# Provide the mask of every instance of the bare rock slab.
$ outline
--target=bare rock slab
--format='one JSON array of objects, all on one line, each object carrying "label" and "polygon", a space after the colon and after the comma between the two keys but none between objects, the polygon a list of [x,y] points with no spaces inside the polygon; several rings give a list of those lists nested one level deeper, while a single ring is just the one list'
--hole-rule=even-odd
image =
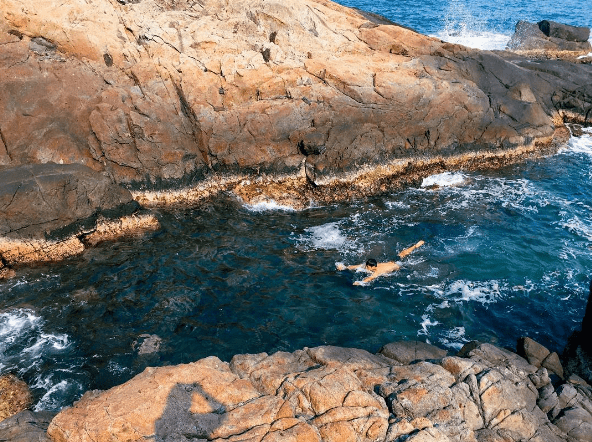
[{"label": "bare rock slab", "polygon": [[85,166],[78,164],[64,165],[50,163],[46,164],[33,164],[0,170],[0,236],[10,238],[23,238],[48,239],[53,232],[97,216],[102,213],[122,213],[129,214],[131,208],[135,208],[130,192],[115,184],[107,177]]},{"label": "bare rock slab", "polygon": [[447,355],[447,351],[437,347],[420,341],[397,341],[399,342],[390,343],[383,346],[379,353],[389,358],[406,365],[414,361],[434,359],[441,359]]}]

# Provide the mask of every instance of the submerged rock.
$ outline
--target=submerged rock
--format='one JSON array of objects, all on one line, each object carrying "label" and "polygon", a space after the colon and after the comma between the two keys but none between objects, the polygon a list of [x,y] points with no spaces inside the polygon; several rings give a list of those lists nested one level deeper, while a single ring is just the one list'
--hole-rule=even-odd
[{"label": "submerged rock", "polygon": [[[390,356],[374,355],[364,350],[334,347],[307,348],[290,353],[236,355],[229,364],[214,357],[175,367],[149,368],[124,384],[103,392],[89,392],[72,407],[62,410],[49,425],[48,434],[55,442],[144,440],[167,441],[211,440],[220,442],[229,440],[270,441],[448,441],[467,442],[510,441],[587,441],[592,414],[592,388],[584,382],[552,385],[545,368],[539,369],[512,352],[487,344],[473,343],[457,356],[450,356],[400,365],[399,360],[408,359],[409,343],[387,344]],[[426,346],[427,354],[441,356],[445,351]]]}]

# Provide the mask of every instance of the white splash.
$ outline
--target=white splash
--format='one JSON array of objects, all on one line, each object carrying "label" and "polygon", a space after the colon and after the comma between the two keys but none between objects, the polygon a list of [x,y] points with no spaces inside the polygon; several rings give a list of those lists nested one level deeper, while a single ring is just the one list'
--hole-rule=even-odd
[{"label": "white splash", "polygon": [[440,338],[440,342],[445,346],[460,350],[465,343],[469,341],[465,335],[465,327],[459,326],[451,329],[444,333],[444,335]]},{"label": "white splash", "polygon": [[448,299],[453,300],[458,302],[463,301],[473,301],[485,304],[495,302],[501,296],[500,283],[497,281],[474,282],[470,281],[458,280],[452,282],[444,291],[444,296]]},{"label": "white splash", "polygon": [[492,32],[481,32],[467,28],[466,26],[461,26],[457,32],[449,29],[445,29],[431,36],[450,43],[457,44],[472,48],[483,50],[504,50],[511,37],[510,35]]},{"label": "white splash", "polygon": [[457,173],[446,172],[442,173],[429,176],[423,179],[421,187],[430,187],[434,186],[443,187],[457,186],[462,184],[466,181],[466,176],[461,173]]},{"label": "white splash", "polygon": [[63,380],[58,383],[52,386],[42,397],[35,406],[34,409],[35,412],[46,410],[53,410],[57,408],[61,405],[60,398],[64,392],[71,388],[70,384],[67,380]]},{"label": "white splash", "polygon": [[427,327],[432,326],[438,325],[440,323],[439,322],[435,320],[433,322],[430,318],[428,314],[424,314],[423,316],[422,314],[422,323],[420,324],[422,328],[418,331],[418,335],[428,335],[429,333]]},{"label": "white splash", "polygon": [[339,225],[335,222],[306,228],[305,233],[299,237],[299,242],[307,247],[315,249],[334,250],[343,250],[351,247],[350,241],[348,239],[341,231]]},{"label": "white splash", "polygon": [[587,220],[583,221],[576,216],[575,216],[560,224],[565,228],[572,233],[584,238],[587,240],[592,242],[592,220]]},{"label": "white splash", "polygon": [[444,20],[445,25],[443,30],[433,35],[435,37],[444,41],[469,47],[484,50],[504,50],[511,36],[503,33],[495,32],[487,28],[483,20],[478,17],[474,16],[463,1],[451,0],[448,5],[448,9],[445,15]]},{"label": "white splash", "polygon": [[244,206],[247,210],[255,212],[282,211],[288,211],[292,212],[296,210],[293,207],[279,204],[273,200],[263,201],[252,205],[246,204]]},{"label": "white splash", "polygon": [[582,153],[592,155],[592,127],[584,129],[585,134],[579,137],[571,137],[568,143],[567,150],[571,152]]}]

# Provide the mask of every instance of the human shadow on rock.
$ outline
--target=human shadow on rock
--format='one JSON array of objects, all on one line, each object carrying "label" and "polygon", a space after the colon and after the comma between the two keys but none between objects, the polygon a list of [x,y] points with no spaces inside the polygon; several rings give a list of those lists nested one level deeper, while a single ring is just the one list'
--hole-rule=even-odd
[{"label": "human shadow on rock", "polygon": [[168,396],[166,405],[161,416],[155,423],[155,442],[182,442],[211,440],[215,430],[220,427],[225,419],[225,407],[214,398],[206,393],[198,382],[193,384],[178,384],[173,387]]}]

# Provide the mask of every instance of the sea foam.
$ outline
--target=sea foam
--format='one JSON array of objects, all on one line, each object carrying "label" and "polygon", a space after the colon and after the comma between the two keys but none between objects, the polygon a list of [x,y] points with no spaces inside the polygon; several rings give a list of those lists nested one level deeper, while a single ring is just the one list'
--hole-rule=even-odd
[{"label": "sea foam", "polygon": [[435,186],[442,187],[457,186],[462,184],[466,181],[466,176],[462,173],[457,173],[446,172],[442,173],[429,176],[423,179],[421,187],[430,187]]},{"label": "sea foam", "polygon": [[270,201],[265,201],[254,204],[245,204],[244,206],[247,210],[255,212],[281,211],[285,211],[292,212],[296,210],[292,207],[279,204],[273,200],[268,200]]}]

